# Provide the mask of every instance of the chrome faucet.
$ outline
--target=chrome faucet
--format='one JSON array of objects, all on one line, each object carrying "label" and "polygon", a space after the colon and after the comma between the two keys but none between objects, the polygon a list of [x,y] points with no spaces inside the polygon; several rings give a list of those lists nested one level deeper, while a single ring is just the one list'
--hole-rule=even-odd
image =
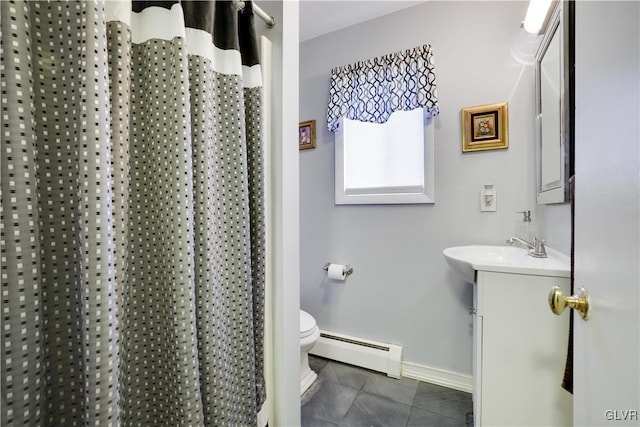
[{"label": "chrome faucet", "polygon": [[546,258],[547,256],[546,249],[544,244],[544,240],[540,240],[534,236],[534,240],[533,244],[526,241],[520,238],[514,236],[506,240],[506,243],[510,245],[518,244],[524,247],[529,250],[529,255],[533,257],[540,258]]}]

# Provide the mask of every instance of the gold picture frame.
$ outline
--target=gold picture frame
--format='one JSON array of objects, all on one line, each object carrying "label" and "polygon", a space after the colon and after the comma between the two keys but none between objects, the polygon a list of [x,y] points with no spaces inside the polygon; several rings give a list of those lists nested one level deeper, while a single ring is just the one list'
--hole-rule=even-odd
[{"label": "gold picture frame", "polygon": [[462,108],[462,151],[467,152],[502,149],[508,149],[508,105],[506,101],[502,103],[489,104],[471,107]]},{"label": "gold picture frame", "polygon": [[312,120],[299,123],[299,150],[311,149],[316,147],[316,131],[315,120]]}]

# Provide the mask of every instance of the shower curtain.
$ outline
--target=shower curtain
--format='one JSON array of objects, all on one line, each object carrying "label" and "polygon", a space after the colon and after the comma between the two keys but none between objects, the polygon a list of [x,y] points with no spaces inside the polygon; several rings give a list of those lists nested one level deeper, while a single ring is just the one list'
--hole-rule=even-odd
[{"label": "shower curtain", "polygon": [[254,425],[265,400],[263,373],[264,267],[265,258],[261,130],[261,80],[250,1],[240,14],[231,2],[173,1],[1,1],[2,60],[1,268],[2,292],[2,426],[90,425],[181,426]]}]

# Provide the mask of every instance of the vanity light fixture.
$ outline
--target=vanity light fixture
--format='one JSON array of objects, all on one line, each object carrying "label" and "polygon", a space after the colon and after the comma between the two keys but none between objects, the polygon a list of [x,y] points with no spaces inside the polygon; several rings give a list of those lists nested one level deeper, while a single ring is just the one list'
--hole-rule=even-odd
[{"label": "vanity light fixture", "polygon": [[523,24],[524,29],[529,33],[537,35],[541,33],[548,19],[552,4],[554,0],[530,0],[529,4]]}]

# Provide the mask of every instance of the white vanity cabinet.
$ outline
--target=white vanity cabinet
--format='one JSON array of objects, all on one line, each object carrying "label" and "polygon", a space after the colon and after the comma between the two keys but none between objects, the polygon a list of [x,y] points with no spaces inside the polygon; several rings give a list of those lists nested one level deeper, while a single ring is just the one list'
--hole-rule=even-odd
[{"label": "white vanity cabinet", "polygon": [[566,294],[570,294],[570,282],[568,277],[558,277],[488,271],[477,271],[476,282],[474,286],[474,314],[473,318],[474,338],[474,360],[473,364],[474,384],[474,414],[476,426],[572,426],[572,395],[561,388],[566,358],[569,328],[569,315],[557,316],[550,311],[547,296],[554,285],[560,286]]}]

